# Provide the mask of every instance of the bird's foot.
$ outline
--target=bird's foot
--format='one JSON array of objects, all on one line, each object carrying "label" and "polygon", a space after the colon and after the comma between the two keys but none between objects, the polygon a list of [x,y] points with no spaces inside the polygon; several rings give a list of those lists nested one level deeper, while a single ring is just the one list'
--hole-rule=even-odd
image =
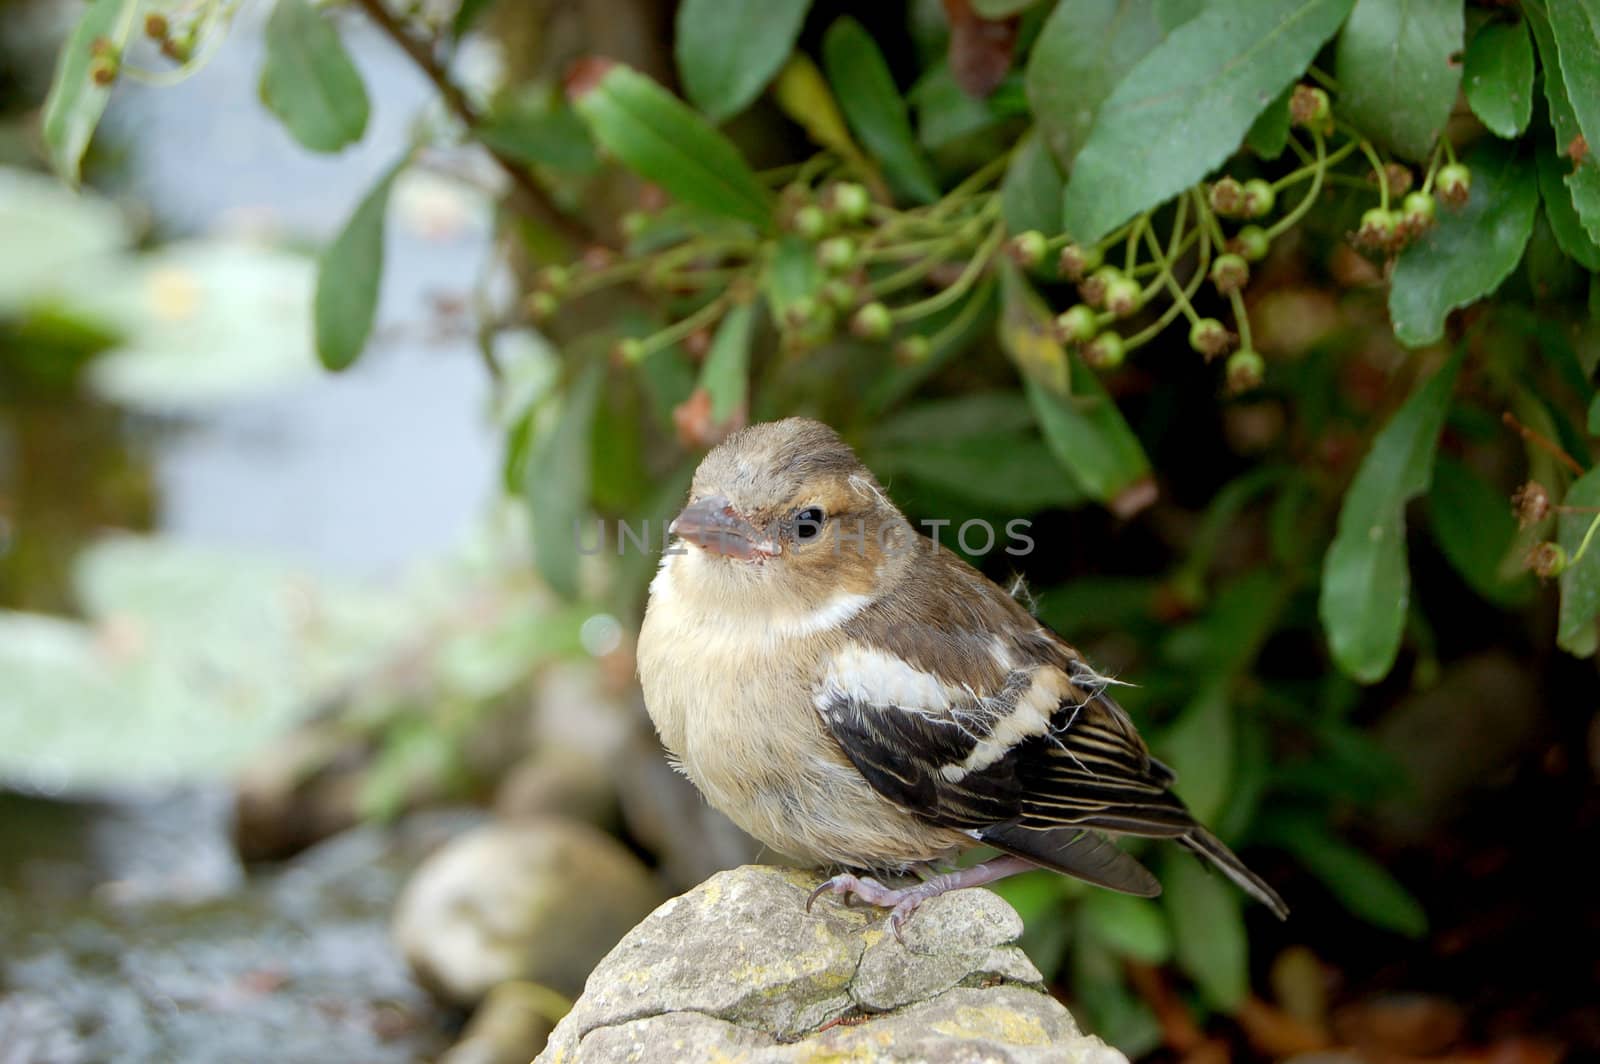
[{"label": "bird's foot", "polygon": [[897,939],[904,944],[903,927],[910,917],[923,902],[951,890],[984,885],[1009,875],[1036,867],[1023,859],[1011,856],[1002,856],[972,867],[930,876],[918,885],[901,888],[890,888],[869,877],[843,873],[825,881],[808,896],[806,908],[809,913],[813,902],[825,892],[844,898],[846,905],[857,899],[878,907],[891,909],[887,923]]},{"label": "bird's foot", "polygon": [[888,922],[897,939],[903,942],[902,926],[922,902],[950,888],[939,884],[937,876],[915,886],[903,888],[890,888],[872,878],[843,872],[827,880],[814,890],[808,898],[806,907],[808,912],[816,899],[827,892],[841,897],[847,906],[858,900],[882,908],[891,909]]}]

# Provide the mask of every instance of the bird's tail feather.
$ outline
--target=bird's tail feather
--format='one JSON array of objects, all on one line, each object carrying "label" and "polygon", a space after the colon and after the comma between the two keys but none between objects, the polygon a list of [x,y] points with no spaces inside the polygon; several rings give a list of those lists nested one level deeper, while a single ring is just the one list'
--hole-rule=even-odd
[{"label": "bird's tail feather", "polygon": [[1281,920],[1287,918],[1289,908],[1282,898],[1263,880],[1249,869],[1226,845],[1204,828],[1197,826],[1193,831],[1177,840],[1188,849],[1207,860],[1244,891],[1265,905]]},{"label": "bird's tail feather", "polygon": [[981,833],[982,842],[1048,868],[1112,890],[1144,897],[1153,897],[1161,893],[1160,882],[1135,859],[1099,833],[1079,828],[1059,828],[1041,831],[1008,826],[988,829]]}]

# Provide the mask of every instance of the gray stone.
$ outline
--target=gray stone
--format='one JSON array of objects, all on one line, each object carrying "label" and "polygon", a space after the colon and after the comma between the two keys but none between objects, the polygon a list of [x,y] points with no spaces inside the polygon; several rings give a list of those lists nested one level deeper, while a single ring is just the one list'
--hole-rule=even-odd
[{"label": "gray stone", "polygon": [[443,996],[463,1004],[474,1004],[498,984],[511,980],[526,980],[574,995],[595,963],[660,900],[662,892],[648,869],[616,840],[586,825],[551,817],[485,826],[454,840],[426,862],[408,884],[395,910],[393,937],[420,980]]},{"label": "gray stone", "polygon": [[929,901],[909,921],[903,944],[887,930],[883,909],[846,907],[831,897],[821,898],[808,915],[805,898],[819,880],[815,872],[748,865],[719,874],[660,907],[625,937],[595,969],[574,1008],[558,1025],[539,1061],[545,1064],[611,1064],[625,1061],[692,1060],[787,1064],[816,1060],[964,1062],[1127,1064],[1121,1054],[1079,1031],[1068,1011],[1042,990],[1038,972],[1014,944],[1023,924],[1010,907],[987,890],[961,890]]}]

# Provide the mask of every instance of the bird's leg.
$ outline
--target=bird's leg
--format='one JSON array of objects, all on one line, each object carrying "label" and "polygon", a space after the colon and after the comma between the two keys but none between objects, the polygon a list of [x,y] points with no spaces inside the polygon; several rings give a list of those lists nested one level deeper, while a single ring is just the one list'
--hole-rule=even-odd
[{"label": "bird's leg", "polygon": [[925,901],[951,890],[981,886],[1011,875],[1038,867],[1022,858],[1006,855],[970,867],[930,876],[914,887],[889,888],[869,877],[861,877],[848,873],[837,875],[821,884],[808,898],[807,911],[822,893],[832,893],[848,900],[855,898],[876,906],[891,909],[888,922],[897,939],[903,942],[902,927],[911,914]]}]

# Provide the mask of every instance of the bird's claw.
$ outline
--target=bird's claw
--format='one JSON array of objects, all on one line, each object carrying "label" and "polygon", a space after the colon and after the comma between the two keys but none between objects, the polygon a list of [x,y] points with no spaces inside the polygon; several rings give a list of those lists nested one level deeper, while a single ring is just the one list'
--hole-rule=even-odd
[{"label": "bird's claw", "polygon": [[918,888],[892,889],[869,877],[859,877],[849,873],[843,873],[823,882],[808,897],[805,910],[810,911],[816,899],[827,892],[841,897],[847,906],[859,900],[878,907],[892,910],[887,921],[898,942],[904,943],[903,927],[927,895]]}]

